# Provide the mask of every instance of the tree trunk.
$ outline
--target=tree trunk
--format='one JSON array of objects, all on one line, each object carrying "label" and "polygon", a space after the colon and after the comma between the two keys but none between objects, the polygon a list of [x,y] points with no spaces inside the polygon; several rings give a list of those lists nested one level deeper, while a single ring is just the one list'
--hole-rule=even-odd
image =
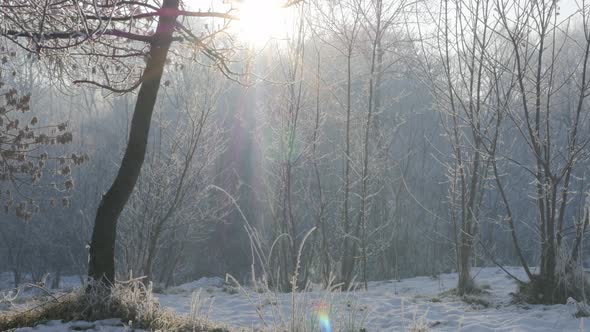
[{"label": "tree trunk", "polygon": [[147,250],[147,258],[145,264],[143,268],[143,272],[148,282],[152,280],[152,273],[153,263],[155,259],[156,255],[158,241],[162,232],[162,228],[164,223],[167,218],[159,221],[156,228],[150,236],[149,243]]},{"label": "tree trunk", "polygon": [[13,274],[14,280],[13,278],[14,285],[15,289],[16,287],[17,289],[21,282],[21,273],[20,268],[15,268],[13,272]]},{"label": "tree trunk", "polygon": [[345,157],[345,170],[344,174],[345,186],[343,209],[343,220],[344,228],[343,251],[341,270],[341,277],[344,284],[344,289],[348,288],[352,278],[352,273],[354,269],[354,253],[351,247],[349,232],[351,228],[349,214],[350,177],[350,145],[351,139],[350,135],[351,113],[351,91],[352,87],[351,66],[352,48],[349,46],[347,57],[347,85],[346,128],[345,139],[346,145],[344,159]]},{"label": "tree trunk", "polygon": [[[135,186],[145,157],[151,120],[167,55],[172,39],[173,32],[175,28],[176,16],[160,16],[154,39],[151,45],[148,62],[143,74],[143,81],[139,91],[130,127],[128,144],[118,173],[110,189],[103,195],[96,215],[90,247],[89,277],[108,283],[114,282],[115,272],[114,260],[115,254],[116,227],[118,218],[127,202]],[[179,6],[179,0],[164,0],[161,11],[177,11]]]},{"label": "tree trunk", "polygon": [[470,259],[471,253],[473,249],[472,243],[471,234],[466,234],[465,230],[462,231],[460,250],[461,248],[460,261],[460,266],[458,286],[458,293],[461,295],[471,292],[474,288],[473,281],[470,275]]},{"label": "tree trunk", "polygon": [[59,289],[60,285],[61,277],[61,268],[58,268],[52,280],[51,289]]}]

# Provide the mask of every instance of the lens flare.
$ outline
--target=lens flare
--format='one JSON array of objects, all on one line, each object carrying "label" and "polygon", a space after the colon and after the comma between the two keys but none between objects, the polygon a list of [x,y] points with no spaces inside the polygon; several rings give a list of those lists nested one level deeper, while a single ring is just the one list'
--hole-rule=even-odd
[{"label": "lens flare", "polygon": [[331,324],[329,318],[328,311],[329,313],[329,307],[325,302],[321,302],[315,305],[317,312],[317,316],[319,321],[321,332],[332,332]]}]

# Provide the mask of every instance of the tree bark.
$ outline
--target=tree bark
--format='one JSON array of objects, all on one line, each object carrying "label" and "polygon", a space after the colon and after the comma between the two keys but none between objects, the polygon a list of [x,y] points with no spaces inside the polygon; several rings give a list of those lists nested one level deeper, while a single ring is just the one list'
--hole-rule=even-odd
[{"label": "tree bark", "polygon": [[[107,193],[103,195],[96,215],[90,247],[89,278],[111,284],[115,279],[115,249],[117,221],[134,188],[142,167],[146,151],[151,120],[168,51],[171,43],[177,17],[177,15],[163,16],[159,18],[154,40],[151,44],[149,56],[138,95],[130,127],[128,144],[116,178]],[[178,12],[179,0],[163,0],[162,10]]]}]

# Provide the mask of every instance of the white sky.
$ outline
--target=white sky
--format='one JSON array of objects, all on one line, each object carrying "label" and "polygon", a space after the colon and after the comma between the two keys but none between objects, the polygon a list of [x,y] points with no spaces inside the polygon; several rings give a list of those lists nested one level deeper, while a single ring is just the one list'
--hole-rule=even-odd
[{"label": "white sky", "polygon": [[560,14],[564,17],[568,16],[572,14],[578,9],[578,4],[577,6],[576,1],[578,1],[581,5],[581,0],[566,0],[561,0],[558,5],[560,9]]}]

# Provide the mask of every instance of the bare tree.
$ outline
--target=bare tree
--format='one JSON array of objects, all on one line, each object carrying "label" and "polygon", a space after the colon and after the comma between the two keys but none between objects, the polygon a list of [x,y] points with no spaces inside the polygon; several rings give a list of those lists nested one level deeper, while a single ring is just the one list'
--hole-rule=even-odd
[{"label": "bare tree", "polygon": [[[344,1],[337,4],[331,3],[325,4],[321,2],[316,3],[316,9],[322,23],[314,29],[317,36],[340,53],[346,60],[344,101],[340,103],[344,109],[346,115],[344,137],[344,146],[342,159],[344,163],[343,172],[343,177],[342,224],[344,235],[342,251],[340,259],[340,280],[344,283],[344,287],[348,288],[353,277],[354,261],[353,243],[356,241],[353,232],[350,202],[352,177],[351,170],[352,157],[351,152],[352,127],[353,95],[352,87],[353,81],[353,70],[352,65],[360,27],[361,13],[353,2]],[[326,38],[334,39],[338,44],[333,44]]]},{"label": "bare tree", "polygon": [[[111,187],[102,198],[96,216],[90,250],[89,276],[97,280],[112,282],[115,276],[115,263],[114,258],[117,220],[132,193],[144,160],[152,115],[169,49],[173,41],[185,40],[212,60],[215,66],[228,74],[223,55],[213,49],[213,36],[225,30],[228,22],[232,20],[231,9],[224,12],[196,12],[183,10],[179,0],[164,0],[160,6],[147,1],[119,2],[79,1],[65,4],[59,1],[48,1],[41,3],[34,1],[22,0],[0,7],[0,16],[5,23],[1,35],[31,53],[48,57],[56,70],[63,72],[68,65],[62,57],[66,52],[83,62],[89,60],[112,60],[112,64],[92,67],[91,73],[103,72],[106,84],[87,79],[79,80],[74,82],[91,84],[117,92],[128,92],[138,88],[137,100],[130,127],[128,144],[117,175]],[[205,30],[204,37],[198,37],[187,27],[187,23],[178,20],[187,17],[218,19],[223,20],[222,24],[214,24],[219,30]],[[133,58],[146,59],[145,69],[137,69],[138,62]],[[115,87],[118,81],[129,86],[122,88]],[[122,75],[117,73],[123,67],[127,73]],[[74,65],[69,69],[78,70],[79,65]]]},{"label": "bare tree", "polygon": [[[423,35],[424,31],[419,28],[422,67],[431,86],[437,106],[441,112],[441,122],[445,129],[452,149],[452,159],[448,166],[450,219],[454,229],[453,233],[459,277],[457,290],[459,294],[474,292],[476,288],[470,275],[471,262],[477,241],[481,206],[483,202],[490,164],[494,157],[495,149],[489,147],[498,137],[499,116],[495,111],[500,107],[495,94],[505,87],[509,92],[513,86],[504,87],[502,83],[503,62],[496,57],[494,61],[489,59],[503,53],[494,45],[495,37],[493,33],[499,23],[491,20],[492,5],[489,1],[471,0],[459,0],[442,2],[439,8],[440,16],[426,6],[426,11],[435,26],[434,41],[432,45],[429,36]],[[439,65],[443,72],[438,71]]]},{"label": "bare tree", "polygon": [[[122,236],[125,240],[121,241],[125,254],[126,266],[152,280],[154,264],[165,242],[163,239],[180,232],[173,243],[180,244],[190,239],[194,242],[205,239],[217,220],[223,215],[226,200],[218,198],[218,206],[210,205],[204,208],[209,192],[207,188],[224,170],[213,171],[213,166],[219,157],[225,150],[224,132],[216,125],[215,112],[218,102],[219,90],[219,81],[212,69],[204,68],[200,71],[193,65],[176,65],[176,70],[183,71],[174,76],[165,90],[165,98],[161,103],[162,112],[158,115],[156,132],[152,139],[151,149],[137,186],[130,200],[129,208],[124,211],[122,218],[123,227]],[[184,252],[181,247],[175,250],[173,256],[180,257]],[[171,89],[182,85],[182,90]],[[167,259],[168,263],[176,259]]]},{"label": "bare tree", "polygon": [[[530,159],[516,161],[532,178],[535,191],[530,193],[534,198],[537,209],[537,225],[540,243],[540,270],[538,275],[529,274],[531,281],[528,301],[547,303],[563,303],[568,296],[580,296],[584,287],[584,278],[578,278],[574,273],[574,265],[579,257],[576,252],[584,232],[586,217],[582,214],[577,217],[581,220],[575,225],[573,252],[565,253],[567,236],[565,220],[571,196],[583,194],[572,192],[572,179],[582,161],[587,159],[587,147],[590,138],[580,129],[586,122],[583,112],[587,106],[586,99],[588,95],[588,61],[590,57],[589,6],[585,1],[581,2],[579,10],[572,18],[560,19],[558,1],[520,1],[510,2],[498,0],[493,2],[502,26],[499,34],[507,40],[513,53],[513,77],[517,84],[519,95],[512,105],[519,110],[508,114],[516,127],[530,155]],[[577,38],[569,30],[570,20],[582,21],[581,38]],[[576,65],[568,68],[566,59],[569,55],[565,50],[569,47],[575,50]],[[562,98],[572,98],[576,103],[566,103],[567,107],[562,112],[558,104]],[[567,127],[561,127],[559,118],[567,118]],[[514,243],[518,248],[517,237],[513,235]],[[507,212],[510,206],[505,202]]]}]

